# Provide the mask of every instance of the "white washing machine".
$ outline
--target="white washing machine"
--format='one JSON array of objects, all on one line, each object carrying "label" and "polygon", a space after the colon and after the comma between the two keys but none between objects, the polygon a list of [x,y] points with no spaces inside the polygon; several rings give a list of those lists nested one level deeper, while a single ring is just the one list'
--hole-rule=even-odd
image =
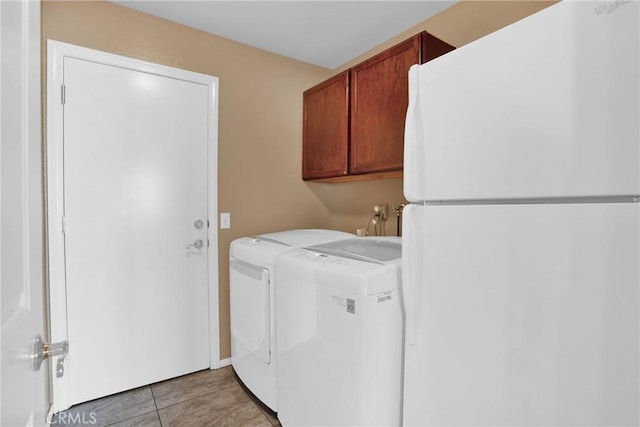
[{"label": "white washing machine", "polygon": [[278,361],[277,383],[279,418],[283,426],[314,425],[401,425],[401,413],[403,322],[401,303],[401,238],[354,238],[336,242],[288,251],[279,256],[275,266],[278,271],[278,285],[276,292],[277,357]]},{"label": "white washing machine", "polygon": [[352,234],[328,230],[290,230],[234,240],[230,246],[230,306],[232,365],[237,374],[246,386],[264,403],[274,411],[278,411],[276,392],[276,365],[274,313],[273,307],[275,282],[274,263],[277,255],[292,248],[329,242],[354,237]]}]

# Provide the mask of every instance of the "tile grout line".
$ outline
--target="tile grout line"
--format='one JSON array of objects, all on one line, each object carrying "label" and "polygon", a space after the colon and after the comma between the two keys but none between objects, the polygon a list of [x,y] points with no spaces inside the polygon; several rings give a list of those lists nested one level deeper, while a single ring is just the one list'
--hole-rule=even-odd
[{"label": "tile grout line", "polygon": [[132,419],[140,417],[151,414],[155,412],[157,413],[157,411],[151,411],[145,413],[136,415],[125,419],[115,421],[103,426],[104,427],[109,427],[119,423],[132,420]]},{"label": "tile grout line", "polygon": [[155,408],[156,406],[156,411],[158,411],[159,410],[158,405],[155,398],[155,394],[154,394],[152,385],[149,386],[152,396],[152,397],[154,404]]},{"label": "tile grout line", "polygon": [[[193,397],[175,402],[161,408],[160,409],[155,398],[155,394],[153,391],[153,385],[157,385],[166,383],[171,382],[178,379],[190,376],[208,371],[225,371],[227,367],[223,367],[215,370],[206,369],[186,374],[176,377],[167,379],[150,385],[155,404],[157,410],[163,409],[176,404],[188,401],[198,397]],[[224,390],[239,383],[235,381],[233,383],[211,391],[212,392]],[[226,377],[230,379],[235,379],[233,374],[232,374],[227,371]],[[207,384],[198,384],[198,386],[203,385],[208,386]],[[225,373],[221,372],[222,376]],[[204,394],[208,394],[208,392]]]},{"label": "tile grout line", "polygon": [[157,402],[155,398],[155,396],[152,385],[148,386],[150,387],[151,392],[154,403],[154,405],[156,408],[156,414],[161,427],[163,427],[162,419],[161,419]]},{"label": "tile grout line", "polygon": [[[156,403],[157,412],[158,410],[158,413],[160,409],[164,409],[180,404],[202,397],[202,396],[214,393],[223,391],[231,388],[235,386],[239,386],[241,387],[239,383],[236,382],[215,390],[209,391],[200,395],[188,398],[188,399],[177,401],[161,408],[158,408]],[[154,399],[154,404],[155,402],[155,397]]]},{"label": "tile grout line", "polygon": [[146,413],[135,415],[135,416],[120,420],[117,420],[106,425],[103,425],[103,427],[109,427],[123,422],[132,420],[132,419],[145,416],[151,414],[156,411],[151,411]]},{"label": "tile grout line", "polygon": [[166,409],[189,402],[193,400],[199,399],[203,397],[229,389],[235,386],[242,387],[238,384],[233,384],[229,386],[221,389],[220,389],[203,393],[197,396],[181,401],[173,403],[172,404],[162,408],[162,409]]},{"label": "tile grout line", "polygon": [[[157,412],[157,407],[155,404],[155,400],[153,396],[153,392],[151,388],[151,384],[146,386],[140,387],[136,389],[131,390],[129,391],[137,390],[141,390],[144,388],[149,388],[149,390],[152,396],[152,398],[154,402],[154,407],[156,407],[155,411],[151,410],[151,411],[129,417],[125,419],[120,420],[116,420],[104,426],[105,427],[113,426],[113,425],[124,422],[132,420],[132,419],[140,417],[145,416],[154,412],[158,413]],[[127,393],[127,391],[123,392],[118,394],[120,394]]]}]

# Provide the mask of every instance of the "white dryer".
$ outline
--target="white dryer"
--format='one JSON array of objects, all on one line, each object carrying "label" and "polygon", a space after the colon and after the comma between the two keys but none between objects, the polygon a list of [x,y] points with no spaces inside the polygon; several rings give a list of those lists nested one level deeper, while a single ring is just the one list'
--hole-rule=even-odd
[{"label": "white dryer", "polygon": [[277,260],[278,284],[276,291],[277,356],[278,360],[277,384],[279,416],[282,425],[401,425],[401,413],[403,322],[400,287],[401,279],[401,238],[354,238],[336,242],[293,250],[282,254]]},{"label": "white dryer", "polygon": [[301,246],[319,244],[354,237],[352,234],[328,230],[292,230],[236,239],[230,244],[230,306],[232,366],[243,383],[264,403],[274,411],[278,411],[276,392],[276,364],[274,314],[273,304],[275,283],[274,264],[276,256],[284,251]]}]

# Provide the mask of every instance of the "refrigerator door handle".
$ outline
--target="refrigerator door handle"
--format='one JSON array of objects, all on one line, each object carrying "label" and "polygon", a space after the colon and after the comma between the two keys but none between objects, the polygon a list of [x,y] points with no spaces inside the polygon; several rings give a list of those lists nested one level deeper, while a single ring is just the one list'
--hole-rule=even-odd
[{"label": "refrigerator door handle", "polygon": [[424,159],[424,154],[422,153],[424,144],[419,144],[419,139],[422,134],[422,130],[421,116],[419,102],[419,65],[414,65],[410,68],[408,77],[409,83],[409,99],[405,125],[404,156],[404,192],[405,198],[410,201],[417,201],[420,193],[419,186],[425,181],[424,168],[420,166]]},{"label": "refrigerator door handle", "polygon": [[408,205],[403,212],[403,230],[402,243],[403,247],[402,266],[402,296],[405,314],[405,334],[406,344],[411,345],[415,345],[416,302],[415,285],[418,278],[419,260],[415,259],[420,252],[417,245],[422,235],[417,229],[419,224],[416,220],[415,212],[416,206],[412,205]]}]

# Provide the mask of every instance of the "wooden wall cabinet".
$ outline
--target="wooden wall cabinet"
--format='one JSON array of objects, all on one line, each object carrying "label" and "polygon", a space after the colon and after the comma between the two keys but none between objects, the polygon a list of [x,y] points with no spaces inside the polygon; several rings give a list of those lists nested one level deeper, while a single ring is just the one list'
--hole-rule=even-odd
[{"label": "wooden wall cabinet", "polygon": [[343,181],[392,176],[400,176],[403,165],[404,126],[408,100],[408,70],[413,64],[424,63],[455,48],[427,33],[423,32],[403,42],[398,44],[338,75],[304,92],[303,155],[303,179],[322,179],[330,181]]},{"label": "wooden wall cabinet", "polygon": [[403,165],[403,141],[405,118],[408,102],[408,71],[411,66],[420,62],[421,36],[417,35],[352,68],[352,82],[350,96],[351,131],[350,146],[350,173],[359,174],[401,169]]},{"label": "wooden wall cabinet", "polygon": [[303,154],[302,175],[304,180],[335,177],[348,175],[349,120],[348,114],[349,98],[349,80],[350,72],[347,70],[304,92],[303,119]]}]

